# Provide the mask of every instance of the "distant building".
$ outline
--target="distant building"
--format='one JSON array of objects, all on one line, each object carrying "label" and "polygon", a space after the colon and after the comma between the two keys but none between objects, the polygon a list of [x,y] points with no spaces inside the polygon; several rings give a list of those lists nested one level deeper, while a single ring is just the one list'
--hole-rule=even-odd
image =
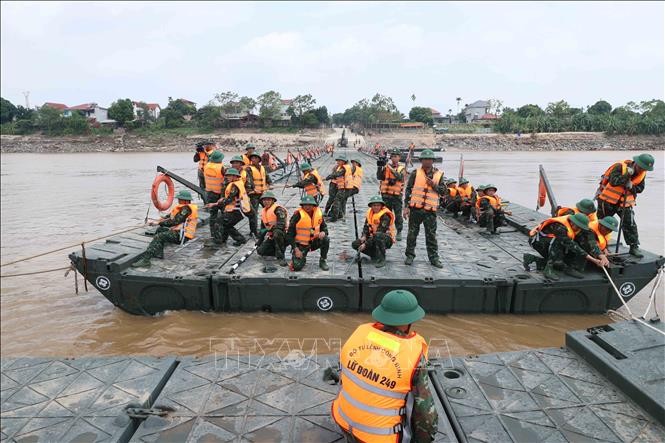
[{"label": "distant building", "polygon": [[142,106],[148,107],[147,108],[148,113],[152,119],[158,119],[161,111],[161,106],[157,103],[148,103],[136,101],[133,101],[133,110],[135,118],[138,118],[140,112],[142,112]]},{"label": "distant building", "polygon": [[400,129],[423,129],[425,126],[425,124],[421,122],[408,122],[404,123],[400,123],[399,126]]},{"label": "distant building", "polygon": [[73,111],[77,111],[83,114],[82,115],[93,122],[97,122],[101,124],[106,123],[115,123],[115,121],[108,118],[108,108],[104,108],[100,106],[96,103],[85,103],[77,106],[69,107],[64,111],[63,115],[67,117],[67,116],[71,116]]},{"label": "distant building", "polygon": [[240,106],[240,103],[232,102],[230,107],[234,108],[234,112],[221,112],[221,118],[226,121],[228,127],[235,128],[254,127],[258,127],[259,118],[258,115],[252,113],[252,109],[244,108]]},{"label": "distant building", "polygon": [[448,117],[444,116],[437,110],[433,108],[430,108],[432,115],[433,122],[436,124],[437,123],[447,122],[449,119]]},{"label": "distant building", "polygon": [[196,103],[189,100],[180,98],[178,100],[187,105],[196,108]]},{"label": "distant building", "polygon": [[467,122],[471,122],[476,120],[480,120],[482,116],[489,114],[490,106],[490,102],[483,100],[478,100],[470,104],[465,105],[463,112],[466,117]]},{"label": "distant building", "polygon": [[67,109],[67,105],[60,103],[51,102],[47,102],[42,106],[44,106],[61,111],[65,111]]},{"label": "distant building", "polygon": [[481,116],[478,120],[486,121],[490,120],[494,120],[498,119],[498,116],[496,114],[492,114],[488,113]]},{"label": "distant building", "polygon": [[278,126],[290,126],[291,122],[291,116],[287,112],[287,111],[294,101],[291,99],[282,99],[280,106],[280,114],[277,120],[273,120],[273,125]]}]

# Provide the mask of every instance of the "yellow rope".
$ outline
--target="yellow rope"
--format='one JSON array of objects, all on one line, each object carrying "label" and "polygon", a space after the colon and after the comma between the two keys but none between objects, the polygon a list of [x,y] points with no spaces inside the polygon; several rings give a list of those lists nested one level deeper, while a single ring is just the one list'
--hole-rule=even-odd
[{"label": "yellow rope", "polygon": [[36,271],[32,272],[4,275],[0,275],[0,278],[5,278],[23,276],[32,275],[51,272],[59,271],[63,270],[70,269],[70,265],[66,267],[53,269]]}]

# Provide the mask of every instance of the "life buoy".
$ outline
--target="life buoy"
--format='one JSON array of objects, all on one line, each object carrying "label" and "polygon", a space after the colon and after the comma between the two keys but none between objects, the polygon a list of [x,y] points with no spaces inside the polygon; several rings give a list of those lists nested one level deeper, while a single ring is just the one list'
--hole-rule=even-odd
[{"label": "life buoy", "polygon": [[[171,178],[167,174],[159,173],[155,178],[152,185],[151,196],[152,201],[155,207],[160,211],[164,211],[170,208],[174,200],[175,190],[174,184]],[[159,188],[162,183],[166,184],[167,188],[167,198],[164,202],[159,199]]]}]

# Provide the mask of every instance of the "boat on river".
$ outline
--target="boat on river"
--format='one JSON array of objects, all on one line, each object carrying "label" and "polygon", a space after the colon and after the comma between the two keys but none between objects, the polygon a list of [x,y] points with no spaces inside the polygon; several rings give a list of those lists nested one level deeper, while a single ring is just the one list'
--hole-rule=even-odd
[{"label": "boat on river", "polygon": [[[522,265],[522,253],[533,251],[528,244],[528,231],[548,216],[515,203],[508,203],[507,226],[499,228],[499,235],[485,236],[482,228],[439,213],[437,237],[443,270],[431,266],[425,252],[424,235],[419,235],[415,263],[411,266],[403,265],[406,238],[388,250],[386,267],[376,269],[369,260],[354,261],[356,254],[350,243],[357,237],[354,222],[354,204],[357,211],[357,230],[361,229],[369,197],[377,193],[376,158],[365,153],[348,150],[349,158],[360,159],[365,173],[361,192],[348,201],[346,220],[328,224],[331,241],[327,272],[317,268],[318,251],[311,253],[306,268],[295,273],[255,254],[246,255],[254,248],[250,241],[240,248],[229,245],[214,248],[204,247],[205,240],[210,238],[207,211],[199,211],[198,238],[182,246],[167,245],[163,259],[153,259],[151,268],[134,268],[130,265],[138,260],[150,241],[155,228],[138,228],[86,246],[85,254],[79,250],[68,255],[71,263],[111,303],[129,313],[140,315],[152,315],[171,310],[189,310],[227,312],[267,311],[272,312],[370,312],[388,290],[399,288],[408,289],[414,293],[425,310],[430,313],[503,313],[526,314],[553,313],[603,313],[621,306],[621,302],[601,269],[588,269],[582,280],[563,275],[557,282],[545,278],[540,271],[525,272]],[[620,246],[618,254],[612,256],[608,271],[626,303],[654,278],[665,262],[665,257],[646,251],[641,259],[630,256],[626,247]],[[300,191],[293,188],[281,189],[285,181],[293,184],[296,174],[287,165],[271,174],[279,202],[291,212],[299,205]],[[324,177],[335,165],[333,156],[324,153],[311,161]],[[236,226],[242,232],[250,231],[245,219]]]}]

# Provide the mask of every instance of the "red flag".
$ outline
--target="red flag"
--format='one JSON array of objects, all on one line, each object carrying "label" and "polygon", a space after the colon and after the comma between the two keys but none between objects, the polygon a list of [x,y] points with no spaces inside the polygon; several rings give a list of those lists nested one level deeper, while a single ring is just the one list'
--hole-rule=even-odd
[{"label": "red flag", "polygon": [[539,174],[540,178],[539,180],[538,191],[537,205],[536,210],[537,210],[545,205],[546,200],[547,196],[547,191],[542,174]]}]

